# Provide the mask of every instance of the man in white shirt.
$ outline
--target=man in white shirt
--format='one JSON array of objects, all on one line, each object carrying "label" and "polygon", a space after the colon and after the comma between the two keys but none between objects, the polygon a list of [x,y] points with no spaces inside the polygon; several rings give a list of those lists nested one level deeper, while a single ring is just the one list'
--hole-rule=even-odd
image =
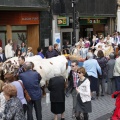
[{"label": "man in white shirt", "polygon": [[7,59],[12,58],[14,55],[14,53],[12,45],[12,40],[10,39],[9,38],[8,43],[5,47],[5,55]]}]

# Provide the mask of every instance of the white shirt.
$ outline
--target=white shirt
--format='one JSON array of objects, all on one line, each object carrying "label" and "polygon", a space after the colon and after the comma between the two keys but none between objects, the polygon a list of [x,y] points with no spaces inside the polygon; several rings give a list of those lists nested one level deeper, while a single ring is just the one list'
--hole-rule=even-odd
[{"label": "white shirt", "polygon": [[101,42],[100,42],[96,44],[95,48],[97,49],[99,45],[102,46],[102,49],[105,49],[105,44]]},{"label": "white shirt", "polygon": [[10,58],[14,56],[14,51],[12,49],[12,45],[8,44],[5,46],[5,54],[6,58]]},{"label": "white shirt", "polygon": [[90,83],[89,79],[85,78],[87,79],[78,87],[78,90],[80,94],[81,99],[83,103],[89,101],[91,101],[91,94],[90,87]]}]

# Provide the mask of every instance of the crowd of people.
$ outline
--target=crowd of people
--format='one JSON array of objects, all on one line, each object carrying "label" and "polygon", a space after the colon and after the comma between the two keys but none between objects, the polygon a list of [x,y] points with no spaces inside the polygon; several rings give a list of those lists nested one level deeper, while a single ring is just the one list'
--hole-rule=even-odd
[{"label": "crowd of people", "polygon": [[[68,78],[67,82],[62,76],[57,76],[57,75],[49,80],[48,89],[50,91],[51,111],[54,115],[54,120],[58,120],[58,114],[61,114],[61,120],[64,120],[65,104],[65,94],[68,98],[69,94],[71,94],[73,99],[73,104],[72,117],[78,120],[83,120],[81,119],[88,120],[89,118],[88,112],[92,112],[92,108],[91,101],[97,99],[100,95],[104,97],[107,94],[111,95],[115,91],[120,91],[120,63],[119,65],[120,59],[120,37],[118,33],[119,32],[115,32],[114,36],[106,35],[108,36],[104,38],[102,34],[98,39],[95,34],[90,42],[88,37],[84,38],[80,38],[79,42],[78,42],[73,46],[69,47],[67,41],[60,52],[58,43],[53,46],[49,46],[45,54],[43,54],[43,48],[37,47],[37,53],[42,59],[46,59],[58,56],[62,54],[65,55],[67,54],[69,56],[66,57],[70,63],[71,68],[68,74]],[[0,62],[5,62],[6,60],[15,56],[18,57],[19,66],[18,70],[14,74],[8,73],[4,75],[4,83],[0,80],[0,120],[26,120],[25,114],[27,113],[27,120],[33,120],[33,107],[34,107],[36,115],[37,120],[42,120],[42,109],[41,104],[42,94],[40,84],[41,76],[36,72],[38,71],[33,70],[34,65],[30,62],[25,62],[25,57],[30,57],[34,56],[32,51],[32,47],[25,47],[25,43],[21,43],[21,46],[18,45],[16,51],[13,50],[12,45],[12,40],[8,40],[8,44],[5,47],[5,53],[1,47],[0,50]],[[80,57],[84,59],[83,66],[79,66],[79,60],[70,60],[69,55],[82,56]],[[30,97],[29,102],[25,97],[24,93],[25,89],[27,91]],[[107,91],[105,91],[105,85],[107,82]]]}]

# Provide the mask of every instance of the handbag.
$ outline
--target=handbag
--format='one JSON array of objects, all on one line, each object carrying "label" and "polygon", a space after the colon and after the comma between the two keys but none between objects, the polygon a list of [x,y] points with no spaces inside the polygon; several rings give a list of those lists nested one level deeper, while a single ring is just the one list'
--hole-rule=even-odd
[{"label": "handbag", "polygon": [[28,103],[31,99],[31,98],[28,93],[23,84],[21,81],[18,81],[21,85],[23,89],[24,95],[24,96]]}]

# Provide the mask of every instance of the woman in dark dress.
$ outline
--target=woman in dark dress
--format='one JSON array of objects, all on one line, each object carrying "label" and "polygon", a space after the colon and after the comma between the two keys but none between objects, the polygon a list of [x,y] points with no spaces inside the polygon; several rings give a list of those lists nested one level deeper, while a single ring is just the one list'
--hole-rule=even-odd
[{"label": "woman in dark dress", "polygon": [[77,93],[77,97],[76,110],[76,118],[77,120],[81,120],[81,113],[83,114],[84,120],[88,120],[88,113],[92,111],[91,102],[91,96],[90,87],[90,83],[89,79],[85,77],[86,72],[84,67],[80,67],[82,68],[78,68],[77,72],[79,77],[78,86],[76,89]]},{"label": "woman in dark dress", "polygon": [[[104,58],[104,54],[102,50],[99,50],[97,54],[97,56],[96,60],[98,61],[99,65],[100,66],[102,71],[102,75],[97,77],[99,77],[99,86],[101,86],[101,96],[104,96],[105,94],[105,83],[107,79],[107,64],[108,60],[105,56]],[[99,91],[100,91],[100,90],[99,89]]]},{"label": "woman in dark dress", "polygon": [[64,116],[65,106],[65,95],[64,91],[65,87],[65,79],[61,76],[56,76],[58,77],[51,78],[49,82],[48,89],[50,91],[50,95],[51,107],[51,112],[54,113],[54,120],[58,120],[58,118],[57,114],[61,114],[61,120],[64,120]]}]

